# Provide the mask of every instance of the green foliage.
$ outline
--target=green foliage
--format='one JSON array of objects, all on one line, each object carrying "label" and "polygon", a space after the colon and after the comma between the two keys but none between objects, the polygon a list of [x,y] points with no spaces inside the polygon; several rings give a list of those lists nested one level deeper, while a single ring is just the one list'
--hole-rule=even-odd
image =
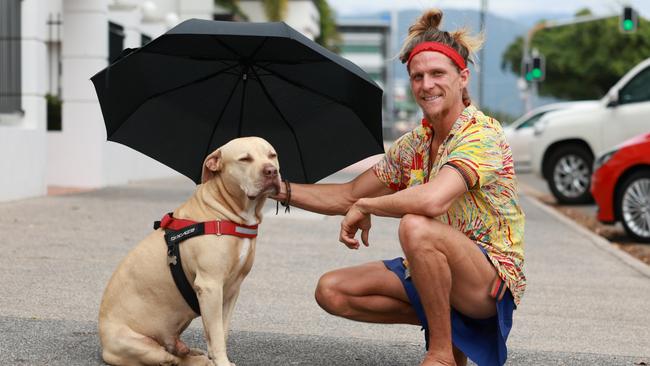
[{"label": "green foliage", "polygon": [[282,21],[285,19],[288,6],[288,0],[263,0],[263,6],[268,20],[276,22],[278,21]]},{"label": "green foliage", "polygon": [[214,0],[214,3],[219,6],[229,11],[233,14],[245,21],[249,20],[248,16],[242,11],[238,4],[238,0]]},{"label": "green foliage", "polygon": [[58,96],[50,94],[46,94],[45,96],[47,104],[47,131],[62,131],[62,100]]},{"label": "green foliage", "polygon": [[341,42],[340,35],[337,30],[334,12],[326,0],[315,0],[320,16],[320,35],[314,40],[319,44],[335,52],[339,52],[338,46]]},{"label": "green foliage", "polygon": [[[546,68],[546,79],[538,85],[540,95],[572,100],[601,98],[617,80],[639,62],[650,56],[650,22],[639,17],[637,32],[625,35],[619,31],[619,16],[606,19],[554,28],[543,29],[535,33],[531,42],[530,49],[537,48],[541,54],[545,56]],[[502,56],[502,68],[511,70],[516,74],[520,74],[523,38],[519,37],[508,47]],[[575,15],[590,15],[589,9],[583,9]]]}]

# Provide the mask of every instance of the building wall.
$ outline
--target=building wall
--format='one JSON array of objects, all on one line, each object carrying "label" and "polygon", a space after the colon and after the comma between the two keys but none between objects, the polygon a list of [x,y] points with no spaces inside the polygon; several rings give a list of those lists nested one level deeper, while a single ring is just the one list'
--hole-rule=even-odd
[{"label": "building wall", "polygon": [[338,21],[337,29],[341,37],[341,41],[339,45],[341,52],[341,56],[351,61],[360,67],[384,90],[383,115],[384,128],[389,128],[392,123],[392,113],[389,112],[392,104],[390,103],[393,93],[391,85],[389,85],[389,69],[390,61],[389,48],[391,33],[391,25],[387,22],[361,20],[357,21],[352,20]]},{"label": "building wall", "polygon": [[22,0],[21,61],[22,107],[24,114],[0,115],[0,173],[0,200],[4,201],[45,194],[46,190],[45,172],[46,160],[45,104],[47,59],[47,54],[45,40],[47,7],[41,5],[39,0]]},{"label": "building wall", "polygon": [[[21,37],[22,114],[0,115],[0,172],[0,202],[47,194],[47,186],[58,186],[92,188],[138,180],[179,175],[175,171],[127,147],[106,140],[106,133],[100,107],[90,77],[108,65],[108,21],[124,26],[124,47],[140,47],[142,33],[154,39],[180,21],[191,18],[212,19],[215,8],[212,0],[22,0]],[[287,20],[292,26],[313,39],[318,33],[318,12],[312,1],[298,0],[290,3]],[[63,102],[61,131],[47,131],[47,106],[45,94],[59,94]],[[57,28],[47,24],[61,14],[60,38],[51,32]],[[261,5],[258,1],[249,8],[251,19],[263,20],[256,11],[261,9]],[[61,60],[61,76],[57,63]]]}]

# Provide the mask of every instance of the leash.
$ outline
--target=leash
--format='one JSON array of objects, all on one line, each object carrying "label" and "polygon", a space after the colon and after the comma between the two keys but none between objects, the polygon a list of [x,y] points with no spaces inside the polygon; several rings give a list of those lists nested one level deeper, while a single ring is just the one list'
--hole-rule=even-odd
[{"label": "leash", "polygon": [[182,264],[179,246],[182,242],[195,236],[208,235],[230,235],[245,238],[256,238],[258,230],[258,225],[242,225],[229,221],[223,220],[219,220],[200,222],[184,219],[178,219],[173,217],[173,213],[168,213],[159,221],[155,221],[153,226],[154,230],[161,228],[165,231],[165,239],[167,247],[167,261],[174,281],[178,289],[185,300],[195,313],[201,315],[198,299],[193,288],[182,269]]}]

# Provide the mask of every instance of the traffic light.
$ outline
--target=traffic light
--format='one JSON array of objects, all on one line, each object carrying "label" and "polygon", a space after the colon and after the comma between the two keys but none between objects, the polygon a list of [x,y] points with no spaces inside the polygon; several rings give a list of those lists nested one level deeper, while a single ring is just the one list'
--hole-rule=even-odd
[{"label": "traffic light", "polygon": [[626,33],[632,33],[636,31],[638,25],[637,20],[637,15],[635,10],[631,6],[627,6],[623,8],[623,12],[620,21],[620,28],[621,32]]},{"label": "traffic light", "polygon": [[537,81],[543,81],[545,78],[545,61],[543,55],[537,55],[532,57],[530,72],[531,79]]}]

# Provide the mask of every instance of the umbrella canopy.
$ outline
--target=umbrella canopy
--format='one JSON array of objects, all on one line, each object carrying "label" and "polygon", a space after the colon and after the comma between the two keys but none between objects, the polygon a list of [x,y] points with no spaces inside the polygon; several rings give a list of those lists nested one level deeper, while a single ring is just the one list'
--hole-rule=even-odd
[{"label": "umbrella canopy", "polygon": [[139,49],[125,51],[122,57],[91,78],[98,96],[106,127],[108,140],[121,143],[145,154],[200,183],[203,160],[210,152],[234,138],[245,136],[259,136],[269,141],[278,152],[283,177],[295,182],[313,183],[366,157],[383,152],[381,117],[382,91],[358,66],[318,45],[284,23],[242,23],[192,19],[184,22]]}]

